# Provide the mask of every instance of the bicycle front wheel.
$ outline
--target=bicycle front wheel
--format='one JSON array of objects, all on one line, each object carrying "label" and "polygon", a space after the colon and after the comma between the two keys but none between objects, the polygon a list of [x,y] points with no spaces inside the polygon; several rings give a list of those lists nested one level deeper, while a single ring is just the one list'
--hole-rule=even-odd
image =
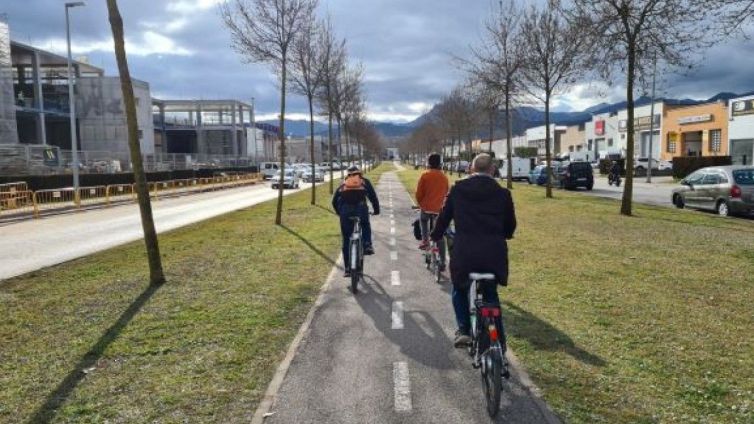
[{"label": "bicycle front wheel", "polygon": [[501,398],[502,386],[502,370],[503,362],[501,349],[497,348],[491,348],[486,353],[483,358],[484,363],[481,369],[482,378],[483,382],[488,415],[493,419],[499,411]]},{"label": "bicycle front wheel", "polygon": [[351,242],[350,252],[351,270],[351,290],[354,294],[357,293],[358,282],[360,278],[361,269],[360,265],[359,248],[358,243],[360,243],[360,240],[355,242]]}]

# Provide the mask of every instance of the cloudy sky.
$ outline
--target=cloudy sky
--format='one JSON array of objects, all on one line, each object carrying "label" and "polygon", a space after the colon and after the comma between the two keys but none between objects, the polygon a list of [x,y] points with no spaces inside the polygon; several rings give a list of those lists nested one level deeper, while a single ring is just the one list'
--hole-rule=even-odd
[{"label": "cloudy sky", "polygon": [[[371,119],[396,122],[411,120],[425,111],[464,77],[453,65],[452,55],[464,55],[470,44],[477,43],[481,35],[479,29],[497,1],[485,0],[320,0],[322,15],[330,13],[339,36],[347,38],[351,58],[364,64],[369,113]],[[236,53],[229,48],[230,38],[217,13],[218,0],[119,0],[126,27],[127,48],[132,76],[150,83],[153,96],[163,98],[232,98],[248,101],[254,96],[259,117],[274,117],[278,103],[275,79],[265,66],[243,64]],[[754,91],[754,41],[736,40],[707,52],[700,67],[690,76],[662,75],[662,92],[671,97],[705,98],[722,91]],[[65,53],[64,0],[1,0],[0,13],[7,13],[13,39],[42,48]],[[110,32],[104,0],[89,0],[86,7],[72,11],[74,55],[87,57],[90,63],[104,68],[109,75],[116,75]],[[579,110],[604,101],[619,101],[623,99],[620,85],[608,88],[596,83],[584,83],[555,101],[557,110]],[[303,98],[291,95],[289,111],[301,117],[306,110]]]}]

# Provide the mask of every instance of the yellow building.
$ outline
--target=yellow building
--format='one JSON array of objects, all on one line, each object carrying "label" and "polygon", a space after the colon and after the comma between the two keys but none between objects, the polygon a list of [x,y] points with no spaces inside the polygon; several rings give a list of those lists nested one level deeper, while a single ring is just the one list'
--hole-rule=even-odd
[{"label": "yellow building", "polygon": [[728,109],[725,102],[716,102],[690,106],[669,107],[666,113],[663,129],[661,159],[670,160],[674,157],[681,156],[728,156]]}]

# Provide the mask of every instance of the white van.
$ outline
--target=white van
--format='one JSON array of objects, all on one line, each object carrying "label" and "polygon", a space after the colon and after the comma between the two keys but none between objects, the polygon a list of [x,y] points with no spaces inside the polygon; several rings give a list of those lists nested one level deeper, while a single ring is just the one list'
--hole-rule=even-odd
[{"label": "white van", "polygon": [[[529,174],[532,169],[532,160],[529,158],[512,157],[511,159],[512,167],[512,180],[529,180]],[[504,158],[502,166],[500,170],[500,174],[501,178],[507,178],[508,174],[508,160]]]},{"label": "white van", "polygon": [[264,162],[259,164],[260,172],[265,180],[270,179],[276,174],[279,169],[279,164],[274,162]]}]

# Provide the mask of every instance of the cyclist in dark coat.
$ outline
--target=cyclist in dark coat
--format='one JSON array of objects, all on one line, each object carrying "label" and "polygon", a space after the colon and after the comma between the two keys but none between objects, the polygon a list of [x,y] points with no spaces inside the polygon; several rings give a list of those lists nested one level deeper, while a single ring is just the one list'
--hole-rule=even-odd
[{"label": "cyclist in dark coat", "polygon": [[353,230],[353,223],[350,218],[356,216],[360,218],[364,251],[365,256],[374,254],[372,243],[372,237],[367,200],[371,203],[375,215],[379,215],[380,211],[379,200],[370,180],[364,177],[358,167],[354,166],[348,169],[348,177],[360,176],[363,184],[361,189],[355,190],[348,190],[344,181],[335,192],[332,201],[333,208],[339,216],[342,236],[342,249],[345,267],[345,276],[350,277],[350,263],[349,240]]},{"label": "cyclist in dark coat", "polygon": [[[507,285],[508,277],[508,261],[507,240],[513,238],[516,227],[515,211],[511,193],[500,185],[492,176],[494,172],[494,165],[491,157],[486,154],[481,154],[474,158],[471,176],[457,182],[450,190],[431,237],[435,241],[440,240],[445,233],[451,221],[455,221],[455,232],[450,264],[451,279],[453,284],[452,297],[458,328],[455,344],[459,347],[469,343],[470,320],[468,295],[470,284],[468,277],[471,272],[493,273],[499,285]],[[495,286],[484,292],[485,301],[499,303]]]}]

